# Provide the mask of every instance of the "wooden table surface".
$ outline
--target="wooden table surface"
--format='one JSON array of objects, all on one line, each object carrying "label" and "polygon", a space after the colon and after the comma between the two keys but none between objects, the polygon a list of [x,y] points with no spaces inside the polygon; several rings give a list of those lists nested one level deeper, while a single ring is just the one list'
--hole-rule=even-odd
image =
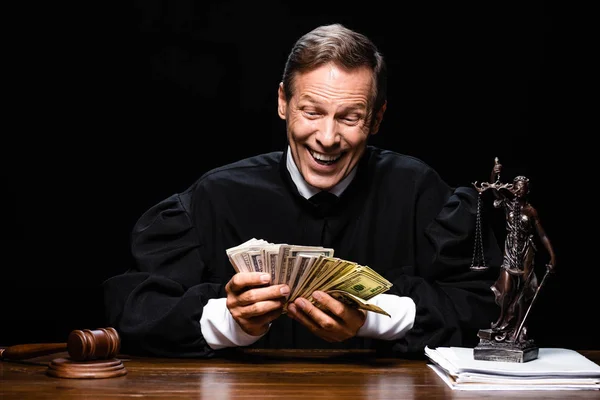
[{"label": "wooden table surface", "polygon": [[[102,379],[82,379],[58,378],[47,375],[49,362],[58,358],[67,357],[67,353],[58,353],[24,361],[0,361],[0,400],[53,399],[98,399],[102,400],[143,398],[158,399],[301,399],[305,400],[322,399],[465,399],[495,398],[502,399],[600,399],[600,391],[491,391],[479,392],[453,391],[429,368],[425,360],[379,359],[368,357],[342,357],[337,354],[318,352],[310,354],[287,351],[246,355],[237,359],[167,359],[118,356],[127,371],[125,376]],[[600,351],[580,351],[584,355],[600,365]]]}]

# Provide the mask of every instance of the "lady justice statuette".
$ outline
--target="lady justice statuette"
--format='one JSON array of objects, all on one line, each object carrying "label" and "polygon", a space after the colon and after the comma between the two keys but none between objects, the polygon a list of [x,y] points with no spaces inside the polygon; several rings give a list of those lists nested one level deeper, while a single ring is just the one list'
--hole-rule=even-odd
[{"label": "lady justice statuette", "polygon": [[[537,211],[529,202],[527,198],[529,191],[529,179],[521,175],[515,177],[511,183],[500,182],[501,165],[496,157],[492,171],[490,182],[472,183],[479,193],[479,198],[475,246],[472,269],[486,268],[485,264],[477,261],[483,260],[481,250],[481,197],[485,191],[490,190],[494,196],[494,208],[503,208],[506,222],[506,234],[504,246],[503,260],[497,280],[491,287],[500,310],[499,318],[492,323],[490,329],[480,329],[478,335],[480,342],[474,349],[474,359],[481,360],[516,362],[523,363],[537,358],[539,350],[533,339],[527,337],[527,319],[534,303],[547,277],[555,269],[555,255],[551,244],[540,222]],[[547,250],[550,259],[546,266],[546,272],[539,284],[534,269],[534,262],[537,249],[535,243],[535,235]]]}]

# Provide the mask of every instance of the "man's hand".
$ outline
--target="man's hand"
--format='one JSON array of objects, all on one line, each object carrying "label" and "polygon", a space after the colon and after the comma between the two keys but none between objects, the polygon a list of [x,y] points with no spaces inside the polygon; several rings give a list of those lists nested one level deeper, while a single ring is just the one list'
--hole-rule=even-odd
[{"label": "man's hand", "polygon": [[312,296],[318,306],[314,305],[309,301],[303,298],[297,298],[294,302],[289,304],[287,308],[287,312],[288,316],[301,323],[316,335],[329,342],[341,342],[355,336],[358,331],[363,325],[366,319],[366,311],[351,307],[335,299],[324,292],[320,291],[315,291]]},{"label": "man's hand", "polygon": [[234,319],[246,333],[255,336],[260,336],[267,332],[270,323],[282,313],[283,306],[290,291],[289,286],[284,284],[269,286],[271,275],[257,272],[241,272],[234,275],[225,287],[227,295],[226,305]]}]

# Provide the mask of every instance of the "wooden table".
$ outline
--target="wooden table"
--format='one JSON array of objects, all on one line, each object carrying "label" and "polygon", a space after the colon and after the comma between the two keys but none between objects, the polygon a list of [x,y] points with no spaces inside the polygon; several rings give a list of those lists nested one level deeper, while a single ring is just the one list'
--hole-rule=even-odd
[{"label": "wooden table", "polygon": [[[90,399],[97,400],[148,398],[153,399],[301,399],[305,400],[322,399],[454,399],[509,398],[528,399],[600,399],[600,391],[572,391],[470,392],[450,390],[426,364],[425,360],[376,359],[369,357],[342,357],[336,354],[318,353],[301,355],[290,351],[281,353],[269,352],[247,355],[234,359],[191,360],[187,359],[166,359],[119,356],[127,372],[125,376],[103,379],[80,379],[58,378],[47,375],[49,362],[61,357],[67,357],[67,353],[60,353],[23,361],[0,361],[0,400],[52,399]],[[594,362],[600,363],[600,351],[580,351]]]}]

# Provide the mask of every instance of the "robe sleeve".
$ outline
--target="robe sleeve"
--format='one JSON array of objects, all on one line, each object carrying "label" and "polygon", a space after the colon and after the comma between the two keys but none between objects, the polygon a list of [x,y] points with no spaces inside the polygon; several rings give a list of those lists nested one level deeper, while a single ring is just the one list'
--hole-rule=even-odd
[{"label": "robe sleeve", "polygon": [[473,258],[476,223],[478,192],[468,187],[449,188],[439,180],[438,174],[432,173],[423,184],[416,208],[416,265],[408,268],[401,274],[393,278],[393,289],[397,295],[412,297],[416,305],[415,321],[412,329],[392,347],[392,352],[422,354],[425,346],[474,346],[478,341],[477,330],[489,328],[499,311],[490,288],[498,274],[502,256],[497,240],[489,224],[482,222],[482,239],[487,270],[477,271],[470,268]]},{"label": "robe sleeve", "polygon": [[199,323],[203,308],[210,298],[224,297],[222,284],[209,283],[208,272],[202,257],[203,249],[202,240],[190,217],[191,193],[175,194],[162,201],[143,214],[134,226],[132,233],[131,249],[135,262],[133,267],[124,273],[110,278],[104,282],[104,300],[107,322],[119,332],[121,339],[121,348],[124,353],[181,357],[209,357],[214,355],[212,349],[205,343]]}]

